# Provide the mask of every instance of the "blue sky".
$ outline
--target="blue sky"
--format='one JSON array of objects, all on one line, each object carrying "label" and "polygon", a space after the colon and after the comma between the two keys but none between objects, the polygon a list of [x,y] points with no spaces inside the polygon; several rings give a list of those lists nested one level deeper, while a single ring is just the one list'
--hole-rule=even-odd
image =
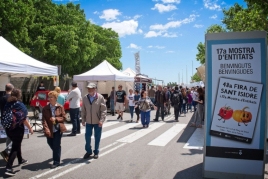
[{"label": "blue sky", "polygon": [[139,51],[140,57],[141,73],[157,79],[164,80],[166,85],[169,82],[185,82],[189,82],[192,75],[200,64],[196,59],[197,49],[198,42],[204,42],[205,35],[204,32],[210,25],[216,24],[220,24],[223,17],[222,9],[227,8],[227,9],[235,3],[246,5],[243,0],[152,0],[53,0],[53,2],[60,3],[72,2],[76,4],[80,4],[86,15],[86,18],[93,23],[106,28],[111,28],[119,33],[122,51],[122,57],[120,60],[123,65],[123,70],[129,67],[135,71],[135,62],[134,53]]}]

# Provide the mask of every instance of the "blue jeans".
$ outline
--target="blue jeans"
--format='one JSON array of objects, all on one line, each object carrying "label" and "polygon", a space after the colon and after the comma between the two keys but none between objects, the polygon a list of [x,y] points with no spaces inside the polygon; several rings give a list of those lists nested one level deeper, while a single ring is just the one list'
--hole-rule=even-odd
[{"label": "blue jeans", "polygon": [[197,103],[196,101],[192,101],[192,104],[194,108],[194,111],[196,111],[196,107]]},{"label": "blue jeans", "polygon": [[110,108],[111,112],[114,112],[114,99],[110,99]]},{"label": "blue jeans", "polygon": [[151,100],[154,105],[155,102],[155,98],[154,97],[150,97]]},{"label": "blue jeans", "polygon": [[47,136],[47,142],[49,146],[52,150],[53,154],[53,163],[54,165],[59,164],[60,164],[61,150],[61,142],[62,134],[58,129],[58,131],[53,133],[53,138],[48,138]]},{"label": "blue jeans", "polygon": [[182,104],[182,111],[185,115],[186,113],[186,103]]},{"label": "blue jeans", "polygon": [[150,120],[150,111],[144,112],[145,111],[141,111],[141,122],[143,126],[145,125],[149,126]]},{"label": "blue jeans", "polygon": [[91,142],[91,138],[93,129],[94,128],[95,147],[94,154],[94,155],[98,155],[99,151],[99,145],[101,137],[102,129],[102,127],[99,127],[99,124],[86,124],[86,129],[85,138],[86,142],[85,149],[87,153],[92,154]]},{"label": "blue jeans", "polygon": [[192,103],[188,103],[187,106],[187,113],[189,109],[192,111]]},{"label": "blue jeans", "polygon": [[134,106],[129,106],[131,117],[132,120],[133,118],[134,110]]},{"label": "blue jeans", "polygon": [[80,133],[80,125],[79,112],[79,108],[70,108],[70,116],[73,127],[72,129],[72,133],[77,134],[75,133]]}]

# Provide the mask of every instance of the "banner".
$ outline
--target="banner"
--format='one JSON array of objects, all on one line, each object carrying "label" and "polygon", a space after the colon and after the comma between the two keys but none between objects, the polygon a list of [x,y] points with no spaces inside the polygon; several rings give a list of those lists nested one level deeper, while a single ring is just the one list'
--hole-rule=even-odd
[{"label": "banner", "polygon": [[264,168],[266,140],[266,121],[267,117],[266,113],[267,107],[266,108],[267,98],[266,94],[267,88],[267,55],[266,32],[240,32],[209,34],[206,35],[206,85],[205,128],[205,132],[204,177],[211,178],[239,178],[245,176],[249,178],[264,178]]},{"label": "banner", "polygon": [[134,54],[135,58],[135,68],[136,74],[140,74],[140,59],[139,52],[138,52]]}]

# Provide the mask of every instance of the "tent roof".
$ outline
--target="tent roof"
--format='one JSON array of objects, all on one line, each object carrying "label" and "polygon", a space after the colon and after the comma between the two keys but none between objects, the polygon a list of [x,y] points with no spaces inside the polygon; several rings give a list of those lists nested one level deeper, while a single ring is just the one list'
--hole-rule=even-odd
[{"label": "tent roof", "polygon": [[130,68],[125,69],[122,73],[124,73],[126,75],[131,77],[135,77],[136,76],[136,72]]},{"label": "tent roof", "polygon": [[54,66],[38,61],[24,53],[14,46],[1,36],[0,37],[0,75],[3,76],[19,77],[38,76],[57,76],[58,74],[58,67]]},{"label": "tent roof", "polygon": [[119,71],[115,68],[108,62],[105,59],[104,61],[94,68],[84,73],[78,75],[74,75],[73,80],[78,81],[134,81],[134,78],[126,75]]}]

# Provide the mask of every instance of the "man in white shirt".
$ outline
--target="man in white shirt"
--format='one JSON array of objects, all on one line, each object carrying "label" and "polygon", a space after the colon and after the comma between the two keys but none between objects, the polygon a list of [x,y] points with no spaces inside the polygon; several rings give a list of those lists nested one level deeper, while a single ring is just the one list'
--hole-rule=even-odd
[{"label": "man in white shirt", "polygon": [[73,128],[72,127],[72,132],[66,136],[76,136],[76,134],[80,134],[81,133],[80,128],[80,121],[79,116],[80,102],[82,98],[81,97],[81,92],[79,88],[78,89],[77,84],[76,82],[72,82],[72,90],[69,90],[68,96],[67,96],[66,100],[69,100],[70,113],[70,117],[72,122]]}]

